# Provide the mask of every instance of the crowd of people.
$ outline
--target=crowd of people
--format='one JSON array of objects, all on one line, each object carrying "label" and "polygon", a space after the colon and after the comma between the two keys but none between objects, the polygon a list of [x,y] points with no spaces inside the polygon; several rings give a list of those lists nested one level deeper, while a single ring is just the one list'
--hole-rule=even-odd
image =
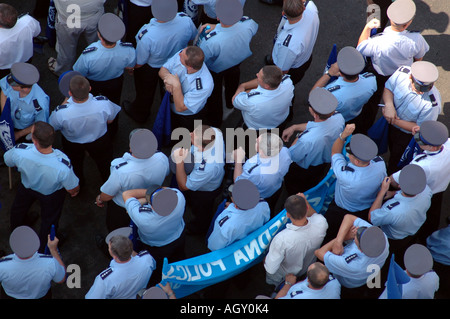
[{"label": "crowd of people", "polygon": [[[368,18],[355,47],[340,48],[335,60],[311,88],[307,100],[311,121],[293,124],[295,90],[310,67],[320,24],[319,11],[314,1],[285,0],[281,3],[280,22],[272,43],[273,49],[254,79],[240,84],[242,62],[252,57],[251,42],[258,30],[258,23],[244,14],[245,0],[128,0],[121,3],[121,14],[105,12],[104,0],[55,1],[56,56],[48,59],[48,69],[58,77],[58,88],[66,99],[52,110],[49,97],[39,85],[40,71],[33,63],[33,40],[42,32],[39,22],[28,14],[19,16],[15,7],[0,3],[0,64],[1,110],[11,121],[2,130],[5,165],[20,172],[20,182],[10,209],[10,247],[13,253],[0,259],[0,279],[3,298],[28,299],[51,298],[51,283],[65,281],[65,266],[58,249],[58,226],[67,193],[74,199],[86,184],[84,163],[86,155],[93,159],[102,182],[95,204],[106,209],[107,236],[98,238],[99,247],[112,259],[110,265],[96,277],[85,299],[177,298],[169,285],[161,285],[163,258],[173,262],[185,259],[186,235],[203,237],[210,251],[220,250],[247,236],[273,218],[283,190],[289,195],[283,204],[289,223],[272,239],[263,263],[271,293],[261,292],[265,298],[288,299],[392,298],[391,291],[385,288],[389,267],[394,261],[404,272],[403,299],[433,299],[438,289],[444,296],[450,288],[450,226],[440,228],[442,200],[450,182],[450,143],[448,127],[437,120],[442,109],[440,93],[434,84],[440,75],[435,65],[425,59],[430,48],[421,34],[407,29],[419,14],[413,0],[382,1],[368,0]],[[114,159],[114,139],[119,131],[119,116],[126,116],[142,126],[156,110],[153,101],[167,100],[167,109],[157,109],[158,115],[170,115],[170,121],[160,120],[173,131],[180,129],[190,132],[185,138],[164,143],[157,131],[141,127],[128,132],[129,151]],[[324,213],[316,211],[304,193],[319,183],[332,169],[336,178],[334,198]],[[233,128],[247,133],[243,140],[236,136],[229,142],[221,131],[231,109],[241,112],[241,121]],[[41,206],[41,222],[37,231],[27,225],[27,213],[37,200]],[[132,75],[136,91],[134,102],[122,97],[125,73]],[[80,13],[75,20],[68,14],[70,5],[76,5]],[[77,45],[82,35],[88,44],[78,56]],[[375,277],[382,283],[374,289],[368,279]],[[54,147],[56,135],[61,134],[61,150]],[[233,144],[232,152],[227,156],[228,144]],[[278,1],[261,1],[273,5]]]}]

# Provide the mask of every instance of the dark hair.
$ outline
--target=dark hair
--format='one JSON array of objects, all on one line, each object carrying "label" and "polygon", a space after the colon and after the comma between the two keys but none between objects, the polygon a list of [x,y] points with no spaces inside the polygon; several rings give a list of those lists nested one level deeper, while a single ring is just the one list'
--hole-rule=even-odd
[{"label": "dark hair", "polygon": [[312,287],[316,289],[320,289],[324,287],[327,283],[329,280],[329,271],[326,266],[319,262],[315,262],[313,267],[307,271],[307,276],[309,283]]},{"label": "dark hair", "polygon": [[70,82],[69,89],[72,94],[73,98],[78,101],[81,101],[87,99],[89,95],[90,88],[90,84],[88,80],[83,76],[79,75],[74,75]]},{"label": "dark hair", "polygon": [[10,29],[14,27],[17,21],[18,15],[18,11],[12,6],[8,4],[2,3],[0,3],[0,26],[4,28]]},{"label": "dark hair", "polygon": [[315,113],[317,114],[320,120],[326,120],[332,116],[335,112],[334,111],[331,113],[327,114],[323,114],[319,113],[315,110],[313,109],[315,108],[311,107],[314,112]]},{"label": "dark hair", "polygon": [[196,46],[188,46],[185,51],[187,58],[185,62],[187,66],[191,67],[196,70],[200,70],[202,68],[204,60],[204,53],[201,48],[200,48]]},{"label": "dark hair", "polygon": [[359,74],[351,75],[346,74],[341,71],[340,70],[340,74],[346,79],[350,81],[356,80],[359,76]]},{"label": "dark hair", "polygon": [[282,9],[285,14],[288,18],[296,18],[300,17],[303,13],[305,9],[305,7],[302,1],[300,0],[284,0]]},{"label": "dark hair", "polygon": [[293,219],[298,220],[299,220],[305,217],[307,212],[307,206],[306,201],[302,196],[296,195],[292,195],[287,198],[285,202],[284,207],[288,213],[292,216]]},{"label": "dark hair", "polygon": [[34,123],[34,130],[32,136],[37,142],[41,148],[47,148],[53,145],[55,138],[55,132],[53,127],[49,124],[45,122],[41,121],[38,121]]},{"label": "dark hair", "polygon": [[133,245],[130,239],[129,238],[122,235],[116,235],[111,238],[109,244],[110,242],[110,249],[112,253],[113,254],[121,261],[126,261],[130,259],[132,255],[133,249]]},{"label": "dark hair", "polygon": [[283,77],[283,73],[279,67],[274,65],[267,65],[262,68],[263,74],[263,80],[270,88],[275,89],[279,86],[281,82]]}]

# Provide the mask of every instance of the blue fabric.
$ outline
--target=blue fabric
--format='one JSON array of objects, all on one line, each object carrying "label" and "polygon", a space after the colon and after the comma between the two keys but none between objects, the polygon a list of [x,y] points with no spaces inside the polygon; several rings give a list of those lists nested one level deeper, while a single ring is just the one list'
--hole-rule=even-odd
[{"label": "blue fabric", "polygon": [[[333,44],[333,46],[328,58],[326,67],[325,68],[325,73],[331,66],[331,65],[337,62],[337,48],[336,44]],[[338,78],[334,76],[332,77],[330,77],[330,79],[328,83],[330,83],[336,80]]]},{"label": "blue fabric", "polygon": [[386,153],[388,148],[388,133],[389,125],[385,118],[381,117],[378,121],[374,123],[372,127],[368,130],[368,136],[377,144],[378,148],[378,155],[380,155]]},{"label": "blue fabric", "polygon": [[206,242],[207,242],[210,235],[213,230],[215,221],[218,216],[224,211],[227,199],[224,199],[218,206],[214,216],[213,217],[209,228],[206,235]]},{"label": "blue fabric", "polygon": [[410,281],[410,279],[401,267],[395,262],[394,258],[394,254],[392,254],[388,273],[387,284],[387,299],[402,299],[402,285]]},{"label": "blue fabric", "polygon": [[56,10],[55,5],[53,0],[50,0],[49,8],[48,10],[47,23],[46,27],[45,34],[48,40],[48,43],[51,48],[54,48],[56,44],[56,34],[55,23],[57,11]]},{"label": "blue fabric", "polygon": [[404,152],[398,164],[398,168],[400,169],[407,165],[413,160],[416,155],[421,153],[423,151],[422,150],[415,140],[415,138],[413,137]]},{"label": "blue fabric", "polygon": [[163,98],[158,112],[153,126],[152,131],[157,139],[158,143],[158,149],[160,150],[162,146],[166,146],[166,145],[170,144],[171,134],[171,119],[170,98],[171,94],[168,92],[166,92]]},{"label": "blue fabric", "polygon": [[10,100],[8,97],[0,117],[0,146],[5,152],[15,146],[14,127],[11,116],[11,107]]}]

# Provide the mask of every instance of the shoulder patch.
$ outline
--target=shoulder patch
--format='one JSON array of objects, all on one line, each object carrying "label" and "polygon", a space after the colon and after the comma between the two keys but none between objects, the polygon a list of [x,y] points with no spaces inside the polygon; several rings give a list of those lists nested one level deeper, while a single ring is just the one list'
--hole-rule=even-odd
[{"label": "shoulder patch", "polygon": [[400,71],[404,73],[409,74],[411,72],[410,68],[406,67],[400,67],[399,70]]},{"label": "shoulder patch", "polygon": [[340,89],[340,85],[336,85],[327,89],[329,92],[333,92]]},{"label": "shoulder patch", "polygon": [[255,165],[251,167],[248,171],[249,174],[251,174],[251,173],[255,168],[259,166],[259,164],[255,164]]},{"label": "shoulder patch", "polygon": [[420,31],[418,30],[410,30],[409,33],[420,33]]},{"label": "shoulder patch", "polygon": [[178,16],[185,17],[189,17],[186,13],[182,12],[180,12],[179,11]]},{"label": "shoulder patch", "polygon": [[367,72],[361,75],[363,76],[361,77],[368,78],[376,76],[374,74],[370,72]]},{"label": "shoulder patch", "polygon": [[122,163],[121,163],[115,166],[115,169],[118,169],[128,164],[128,162],[124,162]]},{"label": "shoulder patch", "polygon": [[257,91],[255,91],[247,93],[247,97],[249,98],[253,96],[260,95],[261,93]]},{"label": "shoulder patch", "polygon": [[198,90],[202,90],[203,88],[201,78],[196,78],[196,89]]},{"label": "shoulder patch", "polygon": [[60,158],[60,161],[68,167],[69,169],[73,167],[72,166],[70,162],[70,161],[67,160],[63,158]]},{"label": "shoulder patch", "polygon": [[43,254],[38,256],[40,257],[38,258],[53,258],[53,256],[48,254]]},{"label": "shoulder patch", "polygon": [[383,158],[380,156],[376,156],[373,160],[373,162],[378,162],[383,161]]},{"label": "shoulder patch", "polygon": [[62,109],[65,109],[69,106],[65,104],[61,105],[60,105],[55,108],[55,112],[56,112]]},{"label": "shoulder patch", "polygon": [[100,96],[95,96],[94,99],[98,101],[105,101],[109,100],[106,96],[98,95]]},{"label": "shoulder patch", "polygon": [[397,201],[388,205],[387,206],[388,209],[390,210],[395,207],[401,204],[400,203],[400,202]]},{"label": "shoulder patch", "polygon": [[288,34],[284,41],[283,42],[283,46],[284,46],[288,47],[291,39],[292,38],[292,34]]},{"label": "shoulder patch", "polygon": [[103,281],[104,280],[113,272],[113,269],[112,268],[108,268],[101,273],[100,272],[100,277]]},{"label": "shoulder patch", "polygon": [[138,38],[140,41],[142,38],[148,31],[149,30],[145,29],[143,31],[139,33]]},{"label": "shoulder patch", "polygon": [[438,104],[436,99],[434,95],[435,94],[430,94],[429,96],[430,100],[432,103],[432,107],[436,107]]},{"label": "shoulder patch", "polygon": [[37,102],[37,99],[34,99],[33,102],[34,107],[37,112],[41,111],[42,109],[41,105],[40,107],[38,100]]},{"label": "shoulder patch", "polygon": [[289,74],[285,74],[282,79],[281,82],[281,83],[285,81],[286,79],[290,78],[290,75]]},{"label": "shoulder patch", "polygon": [[21,143],[16,145],[15,144],[15,148],[20,149],[27,149],[28,147],[29,146],[23,143]]},{"label": "shoulder patch", "polygon": [[243,16],[240,21],[240,22],[244,22],[248,20],[249,20],[251,19],[247,16]]},{"label": "shoulder patch", "polygon": [[226,216],[219,221],[219,226],[222,227],[224,223],[228,220],[229,220],[230,216],[228,215]]},{"label": "shoulder patch", "polygon": [[132,43],[130,42],[120,42],[120,46],[129,47],[134,47]]},{"label": "shoulder patch", "polygon": [[136,255],[140,257],[151,254],[146,250],[143,250],[141,251]]},{"label": "shoulder patch", "polygon": [[82,54],[85,54],[93,52],[97,50],[97,47],[92,46],[94,47],[89,47],[83,50]]},{"label": "shoulder patch", "polygon": [[140,213],[145,212],[152,212],[152,211],[151,207],[147,206],[141,206],[139,209],[139,211]]},{"label": "shoulder patch", "polygon": [[344,171],[354,172],[355,171],[352,167],[346,166],[341,167],[341,170]]},{"label": "shoulder patch", "polygon": [[294,291],[290,293],[291,298],[292,298],[299,294],[301,294],[304,292],[301,290],[297,290],[299,291]]},{"label": "shoulder patch", "polygon": [[0,263],[3,262],[9,261],[13,259],[10,257],[2,257],[4,258],[0,258]]},{"label": "shoulder patch", "polygon": [[354,260],[354,259],[358,257],[359,256],[355,253],[353,254],[346,257],[345,256],[345,260],[347,264]]},{"label": "shoulder patch", "polygon": [[427,154],[424,154],[419,156],[415,159],[413,160],[416,162],[418,162],[426,158],[427,156]]},{"label": "shoulder patch", "polygon": [[207,40],[216,35],[218,33],[215,31],[211,31],[213,32],[209,32],[205,37],[205,40]]}]

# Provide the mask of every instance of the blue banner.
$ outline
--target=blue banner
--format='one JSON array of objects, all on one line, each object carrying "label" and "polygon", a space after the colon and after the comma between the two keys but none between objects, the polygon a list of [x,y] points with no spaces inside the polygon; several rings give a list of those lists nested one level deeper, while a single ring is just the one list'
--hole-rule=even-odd
[{"label": "blue banner", "polygon": [[0,118],[0,146],[5,152],[10,149],[14,147],[15,144],[14,127],[11,116],[11,109],[10,100],[8,97],[3,108]]},{"label": "blue banner", "polygon": [[387,299],[402,299],[402,285],[410,281],[409,277],[400,266],[396,263],[394,258],[394,254],[392,254],[390,262],[386,287],[387,291]]},{"label": "blue banner", "polygon": [[161,149],[162,146],[166,146],[170,144],[171,140],[171,115],[170,100],[171,94],[166,91],[159,108],[152,130],[158,142],[158,149]]}]

